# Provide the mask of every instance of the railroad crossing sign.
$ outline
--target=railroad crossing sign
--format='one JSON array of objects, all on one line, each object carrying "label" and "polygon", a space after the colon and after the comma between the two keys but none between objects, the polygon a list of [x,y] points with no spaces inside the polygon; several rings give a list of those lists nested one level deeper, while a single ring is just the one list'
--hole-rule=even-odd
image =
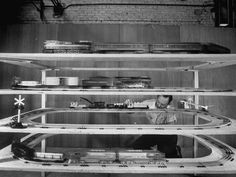
[{"label": "railroad crossing sign", "polygon": [[24,107],[25,103],[24,104],[25,98],[22,98],[20,94],[18,98],[14,98],[15,102],[14,105],[15,107],[18,111],[17,116],[17,120],[15,119],[16,117],[15,115],[12,123],[11,121],[10,127],[11,125],[11,128],[25,128],[27,127],[23,125],[21,121],[21,110],[25,108]]},{"label": "railroad crossing sign", "polygon": [[24,107],[25,103],[23,102],[25,99],[26,98],[22,98],[20,94],[18,98],[14,98],[15,102],[14,104],[15,106],[18,110],[17,118],[17,122],[15,126],[15,128],[23,128],[23,126],[21,122],[21,110],[25,108]]},{"label": "railroad crossing sign", "polygon": [[13,104],[19,109],[23,109],[25,104],[23,101],[26,99],[24,98],[22,98],[20,94],[18,98],[14,98],[14,100],[17,101]]}]

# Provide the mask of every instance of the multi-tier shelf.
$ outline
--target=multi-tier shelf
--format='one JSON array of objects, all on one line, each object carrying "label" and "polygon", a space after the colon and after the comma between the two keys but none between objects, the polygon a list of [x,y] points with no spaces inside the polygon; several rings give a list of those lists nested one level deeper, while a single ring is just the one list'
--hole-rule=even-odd
[{"label": "multi-tier shelf", "polygon": [[[0,170],[48,171],[56,172],[101,173],[235,173],[236,162],[235,158],[236,150],[233,148],[217,140],[207,136],[197,136],[200,134],[210,135],[211,134],[236,134],[236,120],[221,115],[217,115],[207,112],[195,110],[180,110],[176,109],[164,110],[145,110],[135,109],[131,110],[103,109],[94,109],[46,108],[47,95],[108,95],[112,96],[125,95],[191,95],[195,97],[195,102],[198,106],[199,100],[199,96],[236,96],[236,91],[231,89],[205,89],[199,88],[199,71],[202,70],[222,67],[236,64],[236,54],[53,54],[31,53],[0,53],[0,62],[3,62],[20,66],[38,69],[42,71],[42,83],[44,83],[47,73],[53,71],[153,71],[172,71],[193,72],[194,85],[193,88],[163,88],[157,87],[141,89],[119,89],[115,88],[105,89],[64,88],[25,88],[13,90],[11,89],[0,89],[0,95],[20,94],[25,95],[41,95],[41,109],[22,114],[22,122],[28,127],[23,129],[17,128],[12,128],[8,125],[15,116],[13,116],[0,120],[0,132],[20,132],[36,134],[40,133],[51,134],[135,134],[178,134],[193,137],[197,141],[212,149],[211,155],[200,158],[186,159],[168,159],[167,165],[162,166],[148,165],[125,165],[110,164],[90,165],[46,164],[39,165],[30,162],[13,159],[10,146],[5,148],[0,151]],[[157,112],[165,111],[174,113],[179,112],[190,114],[196,117],[195,121],[195,125],[148,125],[140,124],[136,125],[112,124],[108,125],[104,124],[81,124],[76,125],[68,124],[48,124],[46,115],[50,113],[65,112],[84,112],[107,113],[143,113],[152,111]],[[62,63],[74,62],[82,62],[86,61],[93,62],[123,62],[163,62],[184,62],[189,63],[183,66],[159,67],[161,68],[147,67],[101,67],[97,66],[91,67],[80,67],[64,65]],[[209,123],[201,124],[197,123],[199,118],[205,119]],[[34,122],[34,118],[42,117],[42,122]],[[40,137],[34,141],[36,142],[43,140],[48,135],[44,135],[45,137]],[[60,63],[60,65],[55,65],[55,61]],[[196,141],[194,149],[196,150]],[[45,143],[42,147],[45,148]]]}]

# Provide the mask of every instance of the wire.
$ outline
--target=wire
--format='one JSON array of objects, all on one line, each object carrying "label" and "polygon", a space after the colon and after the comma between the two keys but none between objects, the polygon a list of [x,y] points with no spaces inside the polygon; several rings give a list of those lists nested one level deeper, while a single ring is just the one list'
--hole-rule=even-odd
[{"label": "wire", "polygon": [[[80,3],[70,4],[65,6],[64,9],[66,9],[70,7],[77,6],[88,6],[105,5],[138,5],[142,6],[140,5],[147,6],[174,6],[197,7],[214,7],[214,4],[212,3],[195,4],[171,4],[155,3],[145,3],[147,4],[143,3],[101,3],[103,2],[99,3],[100,2],[96,3]],[[58,4],[62,4],[61,1],[57,0],[51,0],[51,1],[53,4],[53,6],[48,5],[45,5],[45,7],[52,8],[54,7],[54,5]],[[30,3],[34,4],[33,1],[27,1],[25,2],[23,3]]]},{"label": "wire", "polygon": [[51,1],[55,7],[57,5],[55,1],[56,0],[51,0]]},{"label": "wire", "polygon": [[[66,9],[70,7],[81,6],[92,6],[107,5],[111,5],[109,6],[116,5],[127,5],[132,6],[132,5],[149,6],[170,6],[175,7],[173,6],[180,7],[204,7],[202,8],[210,7],[214,7],[214,4],[208,3],[210,4],[173,4],[151,3],[146,4],[142,3],[76,3],[74,4],[70,4],[65,6],[64,9]],[[52,8],[57,5],[59,4],[63,4],[60,1],[56,0],[51,0],[51,1],[53,4],[53,6],[47,5],[43,6],[47,8]],[[29,2],[33,3],[35,5],[32,1]]]},{"label": "wire", "polygon": [[33,5],[39,13],[40,15],[40,19],[44,22],[46,22],[46,18],[44,14],[45,6],[44,2],[42,1],[44,0],[40,0],[39,8],[33,1],[31,1],[31,5],[32,3]]},{"label": "wire", "polygon": [[39,10],[40,12],[40,7],[39,9],[33,1],[31,2],[38,12]]},{"label": "wire", "polygon": [[105,5],[132,5],[149,6],[173,6],[190,7],[212,7],[215,5],[213,4],[164,4],[150,3],[146,4],[142,3],[78,3],[74,4],[70,4],[64,7],[64,9],[66,9],[70,7],[77,6],[88,6]]},{"label": "wire", "polygon": [[91,104],[92,104],[94,103],[86,98],[82,97],[79,98],[83,100],[84,100],[90,103]]}]

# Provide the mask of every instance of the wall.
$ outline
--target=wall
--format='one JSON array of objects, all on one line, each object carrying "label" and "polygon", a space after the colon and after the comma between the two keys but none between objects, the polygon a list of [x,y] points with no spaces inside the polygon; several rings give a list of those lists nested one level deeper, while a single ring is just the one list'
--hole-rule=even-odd
[{"label": "wall", "polygon": [[[171,25],[194,24],[209,26],[214,26],[214,20],[211,12],[213,0],[171,0],[164,1],[162,0],[114,0],[79,0],[65,0],[61,1],[65,8],[64,13],[61,17],[57,18],[54,17],[52,2],[49,0],[43,0],[45,6],[40,6],[39,1],[34,1],[35,6],[31,3],[23,3],[17,16],[20,23],[40,23],[42,19],[46,23],[86,23],[84,24],[93,23],[124,23],[135,24],[139,23],[144,24],[160,24]],[[41,14],[40,13],[39,9],[44,9]],[[37,6],[38,10],[34,7]]]}]

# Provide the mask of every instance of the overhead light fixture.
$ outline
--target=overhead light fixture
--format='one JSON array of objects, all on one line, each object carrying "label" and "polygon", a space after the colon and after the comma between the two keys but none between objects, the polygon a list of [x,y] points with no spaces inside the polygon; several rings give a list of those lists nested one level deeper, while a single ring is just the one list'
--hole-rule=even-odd
[{"label": "overhead light fixture", "polygon": [[235,9],[234,0],[215,0],[215,9],[214,7],[215,13],[215,26],[220,27],[234,27],[235,25]]},{"label": "overhead light fixture", "polygon": [[228,23],[222,23],[218,25],[221,27],[225,27],[229,25]]}]

